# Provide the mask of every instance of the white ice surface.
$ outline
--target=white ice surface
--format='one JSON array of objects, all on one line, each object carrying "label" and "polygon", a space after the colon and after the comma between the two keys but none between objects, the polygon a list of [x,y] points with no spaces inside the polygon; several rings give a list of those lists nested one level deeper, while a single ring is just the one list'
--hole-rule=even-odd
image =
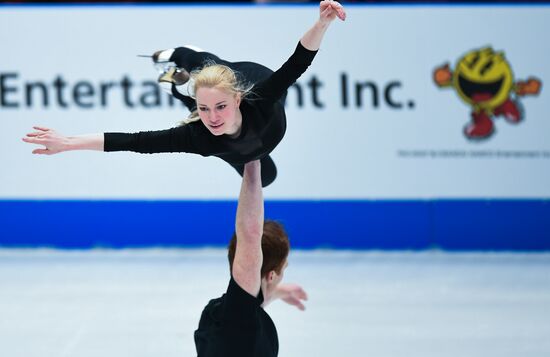
[{"label": "white ice surface", "polygon": [[[301,283],[310,295],[306,311],[302,312],[282,302],[276,302],[266,308],[279,329],[280,357],[416,357],[467,357],[484,356],[511,357],[550,356],[550,254],[497,253],[389,252],[296,251],[291,254],[285,281]],[[18,250],[0,250],[0,357],[170,357],[196,356],[193,336],[202,308],[209,299],[222,294],[228,282],[228,269],[224,250],[98,250],[86,251]]]}]

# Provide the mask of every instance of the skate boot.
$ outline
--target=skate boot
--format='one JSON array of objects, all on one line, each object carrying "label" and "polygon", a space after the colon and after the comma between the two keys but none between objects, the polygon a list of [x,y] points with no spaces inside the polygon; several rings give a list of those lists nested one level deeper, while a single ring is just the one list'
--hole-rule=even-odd
[{"label": "skate boot", "polygon": [[158,79],[158,83],[172,83],[178,86],[185,84],[190,79],[189,73],[185,69],[174,67],[176,66],[169,66],[167,70],[160,75]]}]

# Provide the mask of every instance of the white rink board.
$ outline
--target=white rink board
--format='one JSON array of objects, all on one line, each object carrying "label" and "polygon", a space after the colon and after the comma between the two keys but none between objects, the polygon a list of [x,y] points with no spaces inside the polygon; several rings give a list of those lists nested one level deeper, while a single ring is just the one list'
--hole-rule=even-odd
[{"label": "white rink board", "polygon": [[[280,170],[276,182],[265,190],[265,198],[316,199],[550,198],[550,123],[549,94],[545,87],[550,79],[550,46],[543,38],[550,30],[550,7],[544,6],[348,6],[348,21],[333,23],[313,64],[299,81],[304,91],[304,106],[298,106],[294,89],[289,90],[287,106],[288,132],[272,155]],[[0,41],[2,48],[0,72],[4,77],[0,119],[3,125],[0,134],[0,199],[223,199],[236,197],[241,180],[230,166],[218,159],[185,154],[144,155],[132,153],[71,152],[49,157],[30,155],[33,147],[20,140],[36,124],[53,127],[66,134],[164,129],[172,126],[188,114],[181,106],[145,108],[139,104],[143,81],[154,81],[157,75],[148,61],[134,55],[191,43],[231,61],[251,60],[276,70],[291,53],[302,34],[314,23],[318,12],[316,6],[136,6],[8,7],[0,7]],[[452,89],[438,89],[432,81],[432,70],[448,61],[452,68],[463,54],[486,45],[504,51],[517,81],[534,76],[542,82],[541,94],[518,99],[526,114],[522,123],[513,126],[501,118],[495,119],[496,133],[488,140],[473,142],[466,139],[461,130],[469,122],[471,110]],[[35,81],[47,84],[50,102],[46,109],[37,96],[27,108],[24,85]],[[356,106],[353,90],[355,82],[375,84],[381,97],[376,109],[365,90],[361,108]],[[70,96],[76,84],[89,81],[96,94],[79,100],[91,108],[80,108]],[[384,101],[383,90],[394,82],[390,100],[404,106],[394,109]],[[343,105],[341,76],[348,77],[348,107]],[[106,95],[106,104],[101,106],[100,87],[109,82],[115,83]],[[310,82],[315,77],[320,84],[316,91],[319,108],[313,103]],[[133,83],[125,98],[120,82],[126,77]],[[460,153],[459,157],[445,156],[448,152]],[[125,104],[125,99],[134,103],[134,108]]]}]

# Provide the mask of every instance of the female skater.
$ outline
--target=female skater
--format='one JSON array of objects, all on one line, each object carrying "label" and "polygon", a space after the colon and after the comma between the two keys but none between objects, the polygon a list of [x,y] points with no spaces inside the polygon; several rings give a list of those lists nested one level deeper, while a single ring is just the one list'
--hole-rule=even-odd
[{"label": "female skater", "polygon": [[287,264],[287,257],[290,249],[287,236],[281,224],[271,221],[264,221],[264,208],[260,174],[260,162],[256,160],[244,165],[244,170],[236,217],[236,231],[229,245],[230,280],[225,294],[218,298],[210,300],[202,312],[198,328],[195,332],[195,343],[198,357],[274,357],[278,355],[279,346],[276,328],[272,320],[262,307],[276,299],[280,299],[302,310],[306,309],[302,301],[307,299],[306,293],[300,286],[292,284],[281,284]]},{"label": "female skater", "polygon": [[[157,51],[152,58],[157,61],[165,59],[175,62],[178,67],[177,72],[173,69],[158,79],[172,84],[172,94],[184,102],[192,112],[185,125],[165,130],[131,133],[107,133],[66,137],[52,129],[38,127],[23,140],[29,143],[45,145],[45,148],[33,150],[34,154],[53,154],[70,150],[128,151],[144,153],[183,152],[199,154],[203,156],[216,156],[229,163],[242,175],[245,162],[260,159],[262,164],[262,183],[264,187],[273,182],[276,176],[276,167],[269,154],[283,138],[286,128],[284,101],[288,87],[293,84],[310,65],[331,22],[337,17],[344,21],[346,15],[342,6],[336,1],[323,0],[320,4],[320,15],[318,20],[301,38],[294,52],[281,68],[274,72],[261,65],[249,62],[227,62],[210,53],[196,51],[187,47],[181,47],[171,51]],[[191,78],[189,92],[181,94],[180,86],[185,80],[188,73]],[[241,73],[245,80],[239,80],[237,73]],[[250,81],[253,85],[247,86]]]}]

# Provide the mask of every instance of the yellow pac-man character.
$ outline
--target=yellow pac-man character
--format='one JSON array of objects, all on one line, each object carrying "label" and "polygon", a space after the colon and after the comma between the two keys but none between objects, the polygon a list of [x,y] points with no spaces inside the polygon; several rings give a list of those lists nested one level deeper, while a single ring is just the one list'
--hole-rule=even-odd
[{"label": "yellow pac-man character", "polygon": [[493,116],[503,116],[509,123],[519,123],[524,117],[518,101],[518,96],[536,95],[540,92],[541,81],[533,77],[524,82],[520,81],[514,83],[513,73],[509,64],[505,57],[503,52],[496,52],[489,47],[471,51],[458,60],[453,74],[448,63],[435,69],[433,73],[433,79],[438,87],[453,87],[461,99],[473,108],[471,121],[465,126],[464,131],[465,136],[470,139],[481,139],[488,138],[494,131]]}]

